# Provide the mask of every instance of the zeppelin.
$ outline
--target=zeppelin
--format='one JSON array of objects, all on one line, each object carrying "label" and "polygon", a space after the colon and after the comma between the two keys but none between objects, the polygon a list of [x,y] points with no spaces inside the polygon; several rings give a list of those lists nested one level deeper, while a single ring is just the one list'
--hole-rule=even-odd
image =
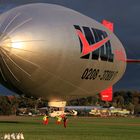
[{"label": "zeppelin", "polygon": [[1,75],[0,80],[3,85],[19,94],[25,94],[25,95],[38,97],[46,99],[51,102],[64,101],[71,99],[88,96],[92,96],[113,85],[121,78],[125,71],[126,67],[126,54],[124,48],[119,40],[112,31],[107,28],[102,24],[92,19],[73,10],[60,6],[51,4],[39,3],[34,3],[20,6],[12,9],[0,15],[0,73]]}]

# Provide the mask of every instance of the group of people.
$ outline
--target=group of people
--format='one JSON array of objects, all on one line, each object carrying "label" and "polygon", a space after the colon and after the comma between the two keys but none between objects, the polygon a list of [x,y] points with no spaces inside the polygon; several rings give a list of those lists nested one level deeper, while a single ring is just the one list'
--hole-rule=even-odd
[{"label": "group of people", "polygon": [[[64,115],[61,115],[56,117],[57,121],[56,119],[56,124],[58,125],[62,124],[62,120],[63,122],[64,128],[68,127],[67,126],[67,122],[68,118]],[[49,121],[49,116],[48,116],[45,114],[43,118],[43,123],[44,125],[48,125]]]}]

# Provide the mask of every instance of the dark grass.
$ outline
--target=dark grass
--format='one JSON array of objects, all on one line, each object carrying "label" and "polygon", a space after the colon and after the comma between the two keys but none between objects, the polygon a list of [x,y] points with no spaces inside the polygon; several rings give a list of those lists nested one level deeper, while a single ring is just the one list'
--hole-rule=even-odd
[{"label": "dark grass", "polygon": [[77,117],[76,118],[70,117],[68,119],[68,124],[67,128],[64,128],[62,124],[59,126],[55,124],[56,119],[49,119],[49,125],[45,126],[42,123],[42,117],[17,117],[11,116],[13,117],[8,116],[10,117],[0,117],[0,134],[1,136],[5,134],[6,133],[12,133],[23,132],[25,139],[26,140],[140,140],[140,118],[91,118],[85,117],[81,118]]}]

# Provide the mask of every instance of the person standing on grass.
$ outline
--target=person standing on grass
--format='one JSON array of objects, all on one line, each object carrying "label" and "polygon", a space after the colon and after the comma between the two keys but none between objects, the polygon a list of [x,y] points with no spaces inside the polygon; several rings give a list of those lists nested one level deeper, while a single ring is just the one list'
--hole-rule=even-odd
[{"label": "person standing on grass", "polygon": [[65,129],[67,126],[67,121],[68,119],[65,115],[63,118],[63,122]]},{"label": "person standing on grass", "polygon": [[62,118],[61,116],[56,116],[57,119],[56,123],[57,125],[61,124]]},{"label": "person standing on grass", "polygon": [[43,118],[43,123],[44,125],[48,125],[49,120],[47,115],[45,114]]}]

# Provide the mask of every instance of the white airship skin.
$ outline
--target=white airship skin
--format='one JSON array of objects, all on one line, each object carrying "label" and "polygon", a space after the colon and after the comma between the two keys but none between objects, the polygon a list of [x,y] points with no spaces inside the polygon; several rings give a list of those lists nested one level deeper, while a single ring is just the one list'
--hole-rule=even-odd
[{"label": "white airship skin", "polygon": [[13,87],[13,89],[17,89],[22,93],[33,96],[45,98],[51,101],[64,101],[78,97],[91,96],[99,92],[116,83],[121,78],[125,71],[126,67],[126,56],[124,48],[118,38],[108,29],[103,26],[103,25],[92,19],[73,10],[57,5],[38,3],[30,4],[17,7],[10,10],[0,16],[0,61],[1,79],[1,83],[8,87]]}]

